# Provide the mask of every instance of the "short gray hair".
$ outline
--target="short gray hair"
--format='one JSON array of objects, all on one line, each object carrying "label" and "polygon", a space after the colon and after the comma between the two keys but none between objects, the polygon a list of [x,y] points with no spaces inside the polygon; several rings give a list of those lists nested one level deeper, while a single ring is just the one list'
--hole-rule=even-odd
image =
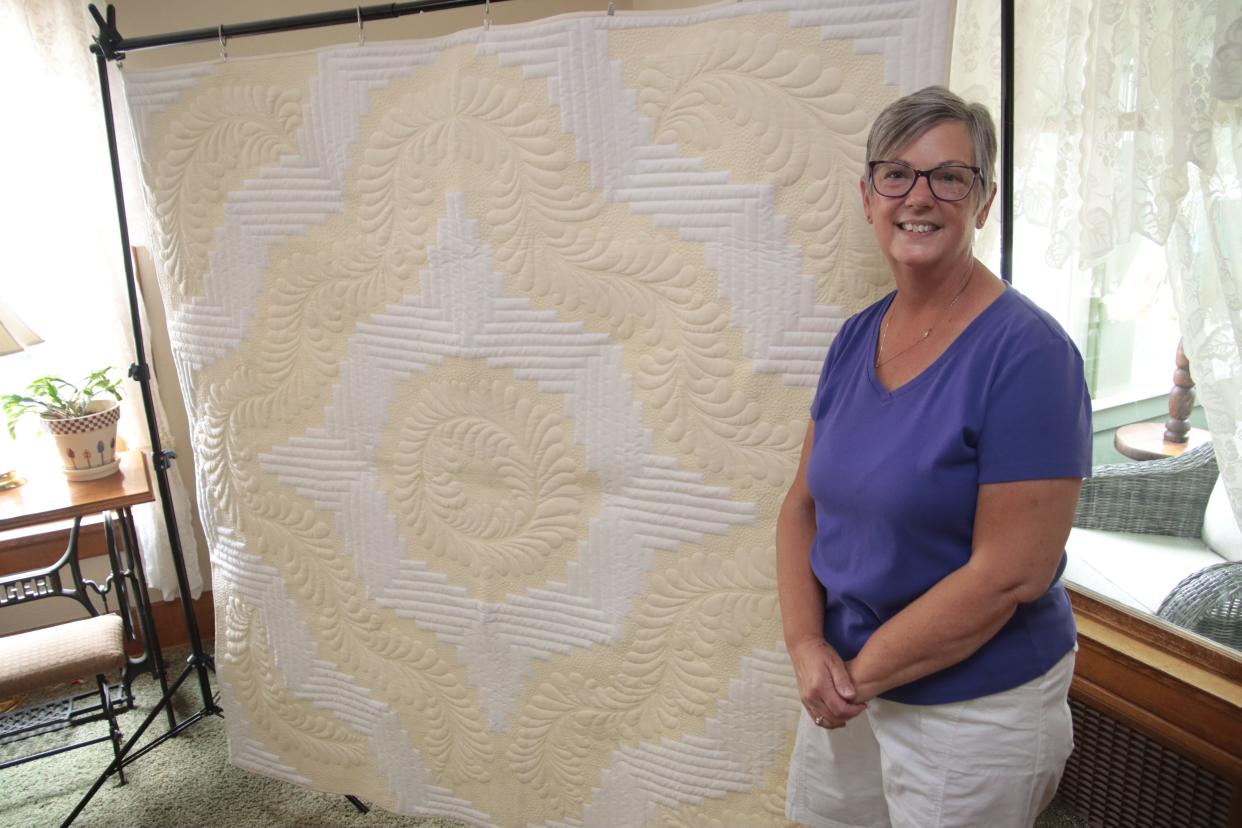
[{"label": "short gray hair", "polygon": [[954,93],[940,86],[929,86],[898,99],[883,110],[873,123],[866,143],[866,160],[891,160],[892,155],[904,149],[933,127],[945,122],[960,122],[966,126],[970,136],[974,156],[973,165],[980,168],[980,193],[976,199],[981,203],[990,195],[995,177],[995,162],[997,151],[996,129],[992,118],[986,107],[978,103],[968,103]]}]

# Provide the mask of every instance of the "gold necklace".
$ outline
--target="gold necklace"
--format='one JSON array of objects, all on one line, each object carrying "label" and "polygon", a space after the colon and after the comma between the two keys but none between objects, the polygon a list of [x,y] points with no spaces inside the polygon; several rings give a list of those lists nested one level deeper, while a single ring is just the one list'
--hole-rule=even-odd
[{"label": "gold necklace", "polygon": [[893,314],[890,307],[890,312],[881,331],[874,366],[877,370],[884,365],[903,355],[926,340],[937,326],[948,319],[950,313],[963,294],[972,279],[975,267],[975,261],[972,255],[969,267],[960,287],[937,321],[923,332],[922,336],[916,340],[910,345],[885,359],[883,359],[884,344],[888,331],[891,326]]}]

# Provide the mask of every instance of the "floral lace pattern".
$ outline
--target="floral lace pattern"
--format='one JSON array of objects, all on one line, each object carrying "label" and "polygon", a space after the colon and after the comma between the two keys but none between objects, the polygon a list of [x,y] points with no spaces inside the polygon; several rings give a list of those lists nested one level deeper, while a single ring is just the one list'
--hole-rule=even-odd
[{"label": "floral lace pattern", "polygon": [[[1239,265],[1239,240],[1242,236],[1242,18],[1236,1],[1208,0],[1187,4],[1068,0],[1056,12],[1029,0],[1017,3],[1015,27],[1020,34],[1015,55],[1015,233],[1020,240],[1023,228],[1047,229],[1049,242],[1042,252],[1043,268],[1089,270],[1119,245],[1138,235],[1163,246],[1184,344],[1236,518],[1242,518],[1242,270]],[[997,107],[999,99],[999,5],[986,0],[959,2],[951,83],[958,92]],[[1111,286],[1096,280],[1092,295],[1106,296]]]}]

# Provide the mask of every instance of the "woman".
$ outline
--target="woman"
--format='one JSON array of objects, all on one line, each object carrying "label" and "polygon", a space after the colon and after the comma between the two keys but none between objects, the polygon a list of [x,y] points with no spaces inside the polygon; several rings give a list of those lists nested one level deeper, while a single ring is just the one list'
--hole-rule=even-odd
[{"label": "woman", "polygon": [[811,826],[1029,826],[1051,799],[1072,745],[1067,693],[1073,667],[1076,632],[1067,595],[1059,579],[1081,479],[1090,473],[1090,402],[1077,349],[1057,323],[973,258],[973,233],[985,224],[994,196],[995,131],[988,111],[936,86],[897,100],[878,117],[867,140],[867,172],[860,183],[863,210],[896,280],[896,291],[846,322],[829,350],[812,408],[799,469],[779,514],[777,533],[778,584],[785,636],[804,708],[788,782],[787,815]]}]

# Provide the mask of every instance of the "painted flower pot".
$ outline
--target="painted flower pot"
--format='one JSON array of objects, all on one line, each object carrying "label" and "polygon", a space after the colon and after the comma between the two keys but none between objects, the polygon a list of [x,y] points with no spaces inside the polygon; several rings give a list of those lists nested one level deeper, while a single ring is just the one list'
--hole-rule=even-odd
[{"label": "painted flower pot", "polygon": [[70,418],[42,418],[43,427],[54,437],[64,473],[68,479],[75,481],[98,479],[115,473],[119,467],[119,461],[116,457],[116,444],[117,424],[120,414],[119,402],[113,399],[93,400],[88,406],[88,412],[85,416]]}]

